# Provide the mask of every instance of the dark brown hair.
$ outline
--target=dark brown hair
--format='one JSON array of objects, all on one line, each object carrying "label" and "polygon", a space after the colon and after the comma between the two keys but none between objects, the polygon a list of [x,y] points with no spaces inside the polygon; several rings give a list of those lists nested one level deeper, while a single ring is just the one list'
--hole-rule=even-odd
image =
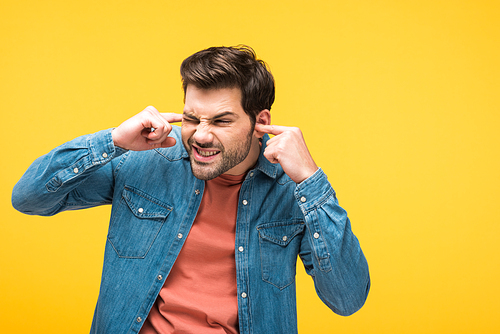
[{"label": "dark brown hair", "polygon": [[185,59],[182,63],[180,69],[185,98],[187,87],[190,84],[202,89],[240,88],[242,95],[241,105],[244,110],[250,117],[252,124],[255,124],[257,114],[262,110],[266,109],[270,110],[275,98],[275,90],[274,79],[268,68],[267,64],[263,61],[258,59],[253,49],[247,46],[242,45],[234,47],[212,47],[198,52]]}]

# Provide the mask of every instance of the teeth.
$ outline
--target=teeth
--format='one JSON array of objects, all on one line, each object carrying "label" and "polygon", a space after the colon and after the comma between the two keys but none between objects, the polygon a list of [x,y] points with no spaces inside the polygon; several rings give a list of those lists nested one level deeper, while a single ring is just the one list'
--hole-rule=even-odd
[{"label": "teeth", "polygon": [[197,150],[197,151],[201,156],[206,157],[212,156],[218,153],[218,151],[207,151]]}]

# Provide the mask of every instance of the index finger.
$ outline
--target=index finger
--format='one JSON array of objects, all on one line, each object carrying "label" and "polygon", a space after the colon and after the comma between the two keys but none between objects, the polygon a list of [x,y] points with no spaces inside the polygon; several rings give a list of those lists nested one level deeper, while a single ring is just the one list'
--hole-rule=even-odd
[{"label": "index finger", "polygon": [[259,123],[255,124],[255,130],[266,133],[274,135],[278,135],[282,133],[288,129],[288,127],[275,125],[268,125],[258,124]]},{"label": "index finger", "polygon": [[181,122],[183,117],[183,114],[175,113],[160,113],[163,118],[169,123]]}]

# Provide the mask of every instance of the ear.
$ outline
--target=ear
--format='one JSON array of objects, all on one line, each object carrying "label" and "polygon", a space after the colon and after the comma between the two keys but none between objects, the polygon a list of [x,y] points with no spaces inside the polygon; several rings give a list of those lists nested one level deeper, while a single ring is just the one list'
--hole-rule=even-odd
[{"label": "ear", "polygon": [[[267,109],[263,109],[265,110],[260,111],[258,115],[256,117],[256,124],[269,125],[271,124],[271,118],[270,111]],[[265,133],[260,131],[254,130],[254,136],[258,138],[262,138],[263,137]]]}]

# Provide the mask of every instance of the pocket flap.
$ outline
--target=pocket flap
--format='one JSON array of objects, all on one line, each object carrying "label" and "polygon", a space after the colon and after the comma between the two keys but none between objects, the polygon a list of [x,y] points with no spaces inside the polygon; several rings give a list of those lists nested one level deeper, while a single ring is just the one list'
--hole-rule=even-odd
[{"label": "pocket flap", "polygon": [[127,186],[123,190],[122,196],[126,202],[128,206],[135,216],[139,218],[146,218],[161,219],[166,218],[171,211],[172,211],[172,207],[160,201],[137,189]]},{"label": "pocket flap", "polygon": [[294,237],[299,234],[304,230],[305,226],[304,222],[300,221],[295,222],[283,222],[269,223],[263,224],[258,226],[257,229],[261,238],[282,246],[287,246]]}]

